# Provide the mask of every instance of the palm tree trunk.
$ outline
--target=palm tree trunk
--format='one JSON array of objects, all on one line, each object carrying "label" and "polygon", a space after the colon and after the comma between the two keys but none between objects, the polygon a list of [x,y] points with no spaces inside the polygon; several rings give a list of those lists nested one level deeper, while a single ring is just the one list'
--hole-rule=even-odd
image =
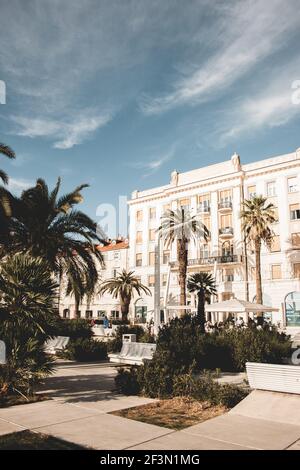
[{"label": "palm tree trunk", "polygon": [[121,308],[122,322],[126,323],[128,319],[129,309],[129,305],[130,305],[128,301],[121,301],[120,304]]},{"label": "palm tree trunk", "polygon": [[201,333],[205,333],[205,300],[204,293],[203,289],[200,289],[199,293],[198,291],[198,296],[197,315],[197,319],[199,324],[199,328]]},{"label": "palm tree trunk", "polygon": [[[177,241],[177,255],[179,266],[179,275],[180,297],[180,306],[185,306],[186,304],[186,286],[187,264],[187,257],[186,242],[185,238],[182,239]],[[183,310],[181,315],[183,314],[184,316],[185,311]]]},{"label": "palm tree trunk", "polygon": [[[262,296],[262,290],[261,269],[261,242],[258,238],[256,241],[255,239],[255,263],[256,267],[255,271],[256,291],[256,301],[259,305],[263,303]],[[259,312],[257,315],[257,322],[260,326],[263,322],[263,312]]]},{"label": "palm tree trunk", "polygon": [[75,298],[75,304],[74,315],[75,319],[76,319],[80,318],[79,311],[80,302],[79,299]]}]

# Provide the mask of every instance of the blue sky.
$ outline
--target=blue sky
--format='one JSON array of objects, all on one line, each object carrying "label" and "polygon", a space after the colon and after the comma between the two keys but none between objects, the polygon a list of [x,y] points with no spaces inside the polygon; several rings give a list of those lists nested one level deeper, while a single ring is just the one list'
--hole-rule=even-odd
[{"label": "blue sky", "polygon": [[201,0],[109,0],[0,0],[1,27],[0,32],[0,80],[4,80],[7,88],[6,105],[0,105],[0,140],[12,146],[19,157],[12,163],[1,158],[1,167],[11,175],[10,188],[17,193],[41,176],[53,185],[59,175],[63,177],[63,188],[67,190],[81,183],[90,183],[82,208],[96,219],[96,207],[103,202],[116,204],[119,195],[129,195],[135,189],[142,189],[168,183],[171,170],[184,171],[228,159],[237,150],[243,163],[293,151],[300,146],[299,128],[300,106],[292,103],[292,83],[300,78],[300,15],[299,0],[225,1]]}]

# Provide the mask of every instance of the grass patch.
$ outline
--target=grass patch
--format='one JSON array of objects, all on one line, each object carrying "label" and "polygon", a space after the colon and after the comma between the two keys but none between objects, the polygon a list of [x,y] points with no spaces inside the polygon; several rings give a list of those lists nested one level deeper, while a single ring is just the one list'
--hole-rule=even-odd
[{"label": "grass patch", "polygon": [[86,448],[51,436],[46,435],[39,433],[34,433],[30,431],[22,431],[0,436],[0,450],[85,450]]},{"label": "grass patch", "polygon": [[1,397],[0,402],[0,408],[4,408],[13,406],[17,405],[21,405],[39,402],[49,400],[50,398],[44,395],[38,394],[40,395],[34,395],[34,396],[27,399],[23,397],[20,395],[10,395],[3,397]]},{"label": "grass patch", "polygon": [[225,413],[228,409],[221,405],[212,405],[207,402],[200,402],[191,398],[183,397],[174,397],[176,398],[162,400],[148,404],[126,409],[116,411],[109,413],[111,414],[135,420],[176,430],[180,430],[185,428],[202,422]]}]

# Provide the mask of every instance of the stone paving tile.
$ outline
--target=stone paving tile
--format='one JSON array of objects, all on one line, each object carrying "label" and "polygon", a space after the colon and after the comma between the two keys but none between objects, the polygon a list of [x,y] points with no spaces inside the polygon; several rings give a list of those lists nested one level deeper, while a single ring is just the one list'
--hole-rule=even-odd
[{"label": "stone paving tile", "polygon": [[297,440],[300,436],[300,426],[274,422],[260,419],[256,419],[233,414],[226,414],[188,428],[182,431],[189,435],[205,436],[207,438],[218,439],[229,443],[265,450],[280,449],[284,449]]},{"label": "stone paving tile", "polygon": [[0,419],[0,436],[12,433],[15,432],[22,431],[26,428],[21,427],[11,423],[4,420]]},{"label": "stone paving tile", "polygon": [[118,450],[125,449],[156,438],[173,431],[168,429],[131,420],[112,415],[100,413],[94,416],[78,420],[75,422],[67,422],[44,427],[38,429],[39,431],[65,440],[71,442],[95,449],[105,449]]},{"label": "stone paving tile", "polygon": [[4,420],[13,424],[21,426],[30,429],[62,422],[75,420],[96,414],[94,410],[88,410],[74,407],[62,404],[55,401],[50,400],[48,401],[40,402],[31,404],[21,405],[0,409],[0,419]]}]

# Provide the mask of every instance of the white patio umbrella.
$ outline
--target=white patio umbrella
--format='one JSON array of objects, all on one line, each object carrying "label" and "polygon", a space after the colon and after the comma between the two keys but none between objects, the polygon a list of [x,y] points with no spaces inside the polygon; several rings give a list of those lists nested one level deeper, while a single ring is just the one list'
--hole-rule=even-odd
[{"label": "white patio umbrella", "polygon": [[205,307],[206,312],[214,312],[235,313],[242,313],[269,312],[278,311],[278,309],[272,307],[237,299],[234,298],[229,300],[208,304]]},{"label": "white patio umbrella", "polygon": [[229,300],[218,302],[206,305],[205,308],[206,313],[236,313],[236,314],[240,313],[245,315],[247,320],[249,313],[270,312],[278,312],[279,309],[267,306],[261,304],[253,303],[243,300],[234,298]]}]

